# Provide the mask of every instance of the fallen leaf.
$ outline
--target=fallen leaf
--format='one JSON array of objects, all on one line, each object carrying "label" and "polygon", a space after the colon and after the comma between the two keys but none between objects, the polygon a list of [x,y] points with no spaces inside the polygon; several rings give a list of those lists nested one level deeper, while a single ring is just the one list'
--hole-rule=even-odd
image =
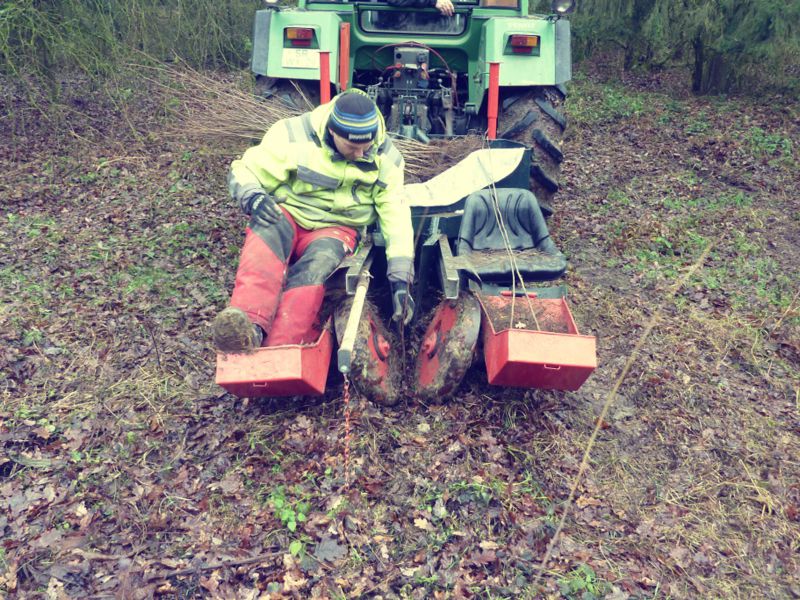
[{"label": "fallen leaf", "polygon": [[432,525],[427,519],[421,518],[414,518],[414,525],[420,529],[427,531],[432,531],[435,529]]},{"label": "fallen leaf", "polygon": [[586,495],[582,495],[576,499],[576,505],[580,508],[585,508],[589,506],[601,506],[602,502],[601,501]]},{"label": "fallen leaf", "polygon": [[480,552],[476,553],[470,557],[470,561],[474,564],[480,566],[484,566],[491,563],[495,562],[497,559],[496,554],[493,549],[488,551]]},{"label": "fallen leaf", "polygon": [[42,534],[33,543],[34,546],[41,548],[50,548],[60,540],[63,536],[63,532],[57,529],[52,529]]},{"label": "fallen leaf", "polygon": [[220,574],[219,570],[215,570],[207,577],[200,577],[199,581],[201,586],[208,591],[212,593],[216,591],[219,586],[220,578]]},{"label": "fallen leaf", "polygon": [[51,502],[56,498],[56,493],[54,488],[51,484],[47,484],[43,490],[43,495],[47,501]]},{"label": "fallen leaf", "polygon": [[294,592],[299,591],[306,587],[309,581],[298,571],[287,571],[284,575],[283,582],[284,580],[284,591],[289,592]]},{"label": "fallen leaf", "polygon": [[5,573],[0,576],[0,588],[4,589],[11,592],[15,591],[17,586],[17,569],[18,561],[12,561],[7,565]]},{"label": "fallen leaf", "polygon": [[46,589],[46,596],[48,600],[70,600],[70,598],[64,590],[64,584],[51,576]]},{"label": "fallen leaf", "polygon": [[329,561],[330,562],[335,562],[347,556],[347,547],[336,542],[336,540],[328,536],[324,536],[317,545],[313,553],[315,558],[321,562]]}]

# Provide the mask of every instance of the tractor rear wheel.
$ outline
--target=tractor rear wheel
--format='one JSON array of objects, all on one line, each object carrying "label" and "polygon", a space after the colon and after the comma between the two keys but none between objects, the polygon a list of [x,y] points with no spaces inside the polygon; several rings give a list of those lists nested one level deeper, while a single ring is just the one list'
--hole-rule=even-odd
[{"label": "tractor rear wheel", "polygon": [[319,101],[319,89],[315,90],[308,82],[274,78],[257,74],[255,82],[254,91],[257,97],[269,99],[277,99],[287,107],[300,113],[314,109]]},{"label": "tractor rear wheel", "polygon": [[530,171],[530,188],[537,198],[545,216],[551,215],[554,209],[553,200],[560,188],[560,167],[564,157],[561,150],[561,144],[566,126],[566,119],[561,109],[566,96],[561,86],[547,86],[524,91],[510,89],[502,99],[500,123],[498,127],[498,137],[523,143],[532,148],[532,165]]}]

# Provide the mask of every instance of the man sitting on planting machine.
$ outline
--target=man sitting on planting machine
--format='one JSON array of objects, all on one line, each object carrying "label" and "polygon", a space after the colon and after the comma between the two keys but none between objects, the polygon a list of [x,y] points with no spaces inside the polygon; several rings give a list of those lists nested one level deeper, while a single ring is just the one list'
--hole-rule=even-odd
[{"label": "man sitting on planting machine", "polygon": [[325,293],[324,284],[345,256],[355,251],[360,230],[378,220],[386,248],[387,274],[392,293],[394,320],[404,325],[410,321],[415,307],[409,291],[413,265],[413,232],[409,207],[403,199],[404,160],[386,133],[383,117],[374,102],[365,93],[351,89],[310,112],[274,123],[258,146],[252,147],[231,164],[229,179],[230,193],[250,218],[229,307],[217,315],[213,325],[213,341],[221,353],[246,353],[262,346],[314,343],[320,332],[318,317]]}]

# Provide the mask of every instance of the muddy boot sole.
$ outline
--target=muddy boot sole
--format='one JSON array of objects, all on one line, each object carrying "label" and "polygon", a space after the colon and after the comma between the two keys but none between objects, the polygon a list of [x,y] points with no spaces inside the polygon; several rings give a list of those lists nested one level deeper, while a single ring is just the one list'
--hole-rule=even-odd
[{"label": "muddy boot sole", "polygon": [[213,341],[216,348],[219,352],[232,354],[245,353],[253,353],[257,345],[257,336],[254,325],[243,311],[237,308],[229,307],[218,314],[213,323]]}]

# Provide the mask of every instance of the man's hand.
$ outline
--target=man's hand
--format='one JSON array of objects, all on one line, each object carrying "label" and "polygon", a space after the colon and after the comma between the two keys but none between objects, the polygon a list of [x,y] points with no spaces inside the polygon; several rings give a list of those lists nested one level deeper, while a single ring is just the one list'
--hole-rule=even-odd
[{"label": "man's hand", "polygon": [[273,198],[265,193],[256,193],[250,201],[250,209],[251,221],[255,224],[264,227],[268,227],[278,222],[283,214]]},{"label": "man's hand", "polygon": [[400,322],[404,325],[408,325],[412,319],[415,307],[415,304],[410,294],[407,283],[403,282],[391,282],[390,285],[392,291],[393,311],[392,320],[396,322]]},{"label": "man's hand", "polygon": [[435,7],[442,15],[447,16],[453,16],[455,11],[454,10],[454,6],[452,0],[436,0]]}]

